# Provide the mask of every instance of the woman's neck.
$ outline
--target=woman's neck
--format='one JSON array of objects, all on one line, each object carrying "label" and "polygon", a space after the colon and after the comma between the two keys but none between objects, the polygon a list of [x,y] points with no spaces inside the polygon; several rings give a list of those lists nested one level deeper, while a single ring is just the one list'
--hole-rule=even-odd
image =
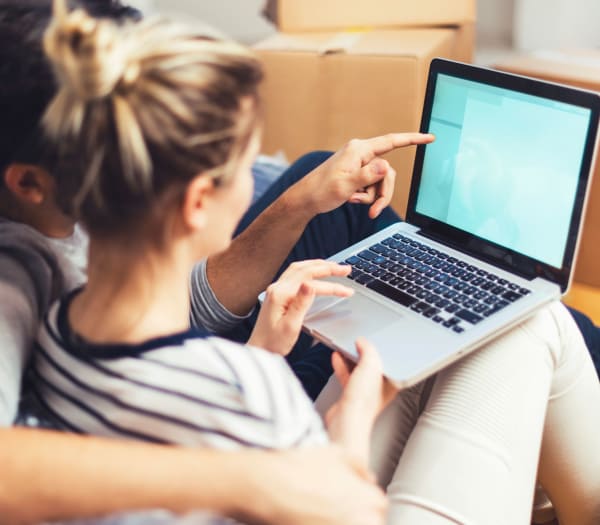
[{"label": "woman's neck", "polygon": [[138,246],[117,246],[91,239],[88,272],[88,282],[82,293],[75,297],[69,312],[69,319],[74,331],[92,343],[140,343],[152,338],[168,335],[189,329],[189,276],[193,265],[183,243],[177,247],[175,242],[170,250],[164,253],[148,250]]}]

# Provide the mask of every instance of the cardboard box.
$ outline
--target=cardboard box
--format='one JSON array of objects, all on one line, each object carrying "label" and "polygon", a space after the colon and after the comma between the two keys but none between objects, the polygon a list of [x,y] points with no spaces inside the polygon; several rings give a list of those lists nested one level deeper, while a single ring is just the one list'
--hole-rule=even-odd
[{"label": "cardboard box", "polygon": [[460,25],[467,22],[476,22],[476,0],[470,0],[303,0],[268,0],[264,13],[283,32],[319,31],[328,30],[345,30],[349,28],[437,26],[444,25]]},{"label": "cardboard box", "polygon": [[[291,161],[309,151],[319,149],[337,150],[351,138],[365,138],[392,132],[416,131],[419,127],[429,65],[435,56],[450,57],[455,50],[456,31],[448,29],[407,29],[391,31],[384,30],[356,33],[315,33],[298,35],[278,34],[255,47],[265,63],[266,79],[263,85],[265,116],[263,151],[271,155],[282,150]],[[405,213],[415,153],[415,147],[396,151],[386,156],[399,175],[392,204],[401,215]]]},{"label": "cardboard box", "polygon": [[[498,69],[600,92],[600,50],[590,51],[542,51],[513,58],[496,65]],[[597,161],[592,171],[593,175],[576,266],[575,270],[575,280],[594,286],[600,286],[600,161]]]},{"label": "cardboard box", "polygon": [[450,58],[461,62],[472,63],[474,58],[474,54],[476,42],[476,28],[474,22],[470,22],[461,25],[455,28],[456,32],[454,49]]}]

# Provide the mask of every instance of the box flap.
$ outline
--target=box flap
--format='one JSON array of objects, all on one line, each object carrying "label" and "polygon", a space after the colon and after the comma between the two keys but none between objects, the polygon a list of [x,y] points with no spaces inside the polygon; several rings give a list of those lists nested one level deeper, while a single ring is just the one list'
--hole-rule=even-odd
[{"label": "box flap", "polygon": [[444,41],[454,38],[455,32],[451,29],[402,29],[400,30],[381,30],[365,32],[362,38],[355,43],[349,50],[349,54],[371,56],[391,56],[422,57],[427,55]]},{"label": "box flap", "polygon": [[362,33],[326,32],[322,33],[304,33],[290,34],[278,33],[254,45],[254,49],[261,51],[288,52],[304,52],[322,54],[338,52],[345,52],[357,42],[362,37]]},{"label": "box flap", "polygon": [[318,33],[287,34],[279,33],[255,45],[254,48],[260,51],[289,52],[305,52],[323,55],[330,54],[344,54],[363,56],[388,56],[421,57],[426,55],[446,40],[454,37],[454,31],[450,29],[404,29],[400,30],[382,30],[358,32]]}]

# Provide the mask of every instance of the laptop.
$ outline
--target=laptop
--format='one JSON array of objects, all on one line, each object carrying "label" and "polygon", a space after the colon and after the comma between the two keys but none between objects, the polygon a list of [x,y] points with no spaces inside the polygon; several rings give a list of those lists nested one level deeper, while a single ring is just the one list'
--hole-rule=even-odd
[{"label": "laptop", "polygon": [[349,278],[333,278],[356,290],[350,299],[318,297],[305,319],[304,329],[315,338],[350,357],[356,357],[355,340],[362,335],[375,344],[382,358],[385,375],[400,388],[411,386],[485,344],[566,292],[570,282],[594,155],[598,126],[600,99],[597,94],[519,76],[435,58],[431,63],[420,131],[436,134],[436,142],[417,148],[406,218],[329,259],[353,266]]}]

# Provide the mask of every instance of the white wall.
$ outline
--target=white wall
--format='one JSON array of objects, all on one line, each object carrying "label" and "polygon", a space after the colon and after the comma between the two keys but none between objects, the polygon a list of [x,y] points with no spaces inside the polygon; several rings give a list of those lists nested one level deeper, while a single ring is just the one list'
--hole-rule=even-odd
[{"label": "white wall", "polygon": [[512,45],[512,33],[514,9],[515,0],[477,0],[478,19],[477,24],[477,41],[478,47],[507,47]]},{"label": "white wall", "polygon": [[239,41],[250,44],[264,38],[274,32],[274,28],[259,14],[266,0],[131,0],[130,3],[138,5],[146,11],[157,10],[168,12],[177,12],[188,13],[225,33]]},{"label": "white wall", "polygon": [[[478,48],[507,48],[516,44],[518,48],[524,49],[556,47],[600,47],[600,31],[597,26],[600,19],[600,0],[478,0],[478,21],[477,26]],[[194,15],[238,40],[247,43],[253,43],[272,33],[275,29],[259,15],[266,0],[128,0],[135,4],[166,11],[178,11]]]},{"label": "white wall", "polygon": [[527,50],[546,48],[567,48],[600,47],[600,32],[598,24],[600,20],[600,0],[517,0],[515,8],[514,42],[517,48]]},{"label": "white wall", "polygon": [[[240,41],[247,43],[251,43],[261,39],[273,32],[272,26],[261,17],[260,12],[266,0],[130,0],[134,3],[139,4],[147,9],[151,8],[168,11],[180,11],[192,14]],[[514,0],[478,0],[478,33],[479,41],[484,45],[498,46],[510,44],[512,36],[512,24],[514,4]]]}]

